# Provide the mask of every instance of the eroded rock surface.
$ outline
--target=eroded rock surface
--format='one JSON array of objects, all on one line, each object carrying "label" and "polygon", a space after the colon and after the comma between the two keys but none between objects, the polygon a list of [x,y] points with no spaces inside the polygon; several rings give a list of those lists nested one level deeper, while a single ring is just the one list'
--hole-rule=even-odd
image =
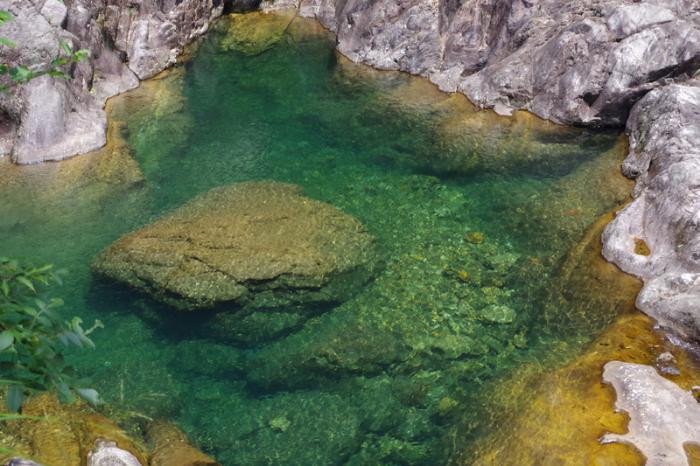
[{"label": "eroded rock surface", "polygon": [[689,462],[683,446],[687,443],[700,444],[700,406],[691,393],[683,390],[676,384],[660,376],[652,366],[612,361],[605,365],[603,379],[614,386],[617,396],[616,408],[628,413],[630,417],[628,434],[607,434],[600,440],[604,443],[615,442],[631,443],[645,455],[647,466],[687,466]]},{"label": "eroded rock surface", "polygon": [[120,239],[101,254],[93,264],[94,270],[101,274],[145,291],[162,301],[180,308],[189,309],[209,307],[223,303],[257,309],[309,303],[330,303],[344,300],[348,293],[367,280],[374,267],[375,255],[373,239],[358,221],[327,204],[303,197],[298,186],[272,182],[248,182],[215,189],[197,198],[155,223]]},{"label": "eroded rock surface", "polygon": [[58,0],[0,0],[0,10],[8,10],[15,18],[3,26],[1,33],[18,44],[17,48],[1,48],[0,55],[5,63],[26,65],[37,70],[61,55],[60,41],[65,41],[73,50],[90,49],[89,58],[68,70],[73,79],[65,80],[42,77],[0,97],[0,155],[11,153],[13,161],[22,164],[61,159],[100,148],[105,142],[106,117],[102,108],[106,98],[137,86],[140,79],[151,77],[173,63],[186,44],[207,30],[211,21],[222,13],[223,3],[218,0],[187,0],[180,2],[105,0],[94,1],[78,0],[62,2]]},{"label": "eroded rock surface", "polygon": [[[606,230],[603,237],[605,257],[627,272],[644,279],[645,285],[637,300],[637,306],[665,326],[690,339],[700,339],[700,200],[700,81],[693,80],[684,84],[670,85],[650,93],[633,108],[627,127],[630,140],[630,152],[623,165],[623,172],[628,176],[637,178],[634,201],[622,211]],[[641,251],[636,245],[640,239],[648,246],[648,251]]]},{"label": "eroded rock surface", "polygon": [[447,91],[463,92],[475,103],[508,113],[509,108],[527,109],[542,117],[561,123],[623,126],[630,107],[646,92],[667,82],[690,76],[700,63],[700,13],[697,3],[690,0],[679,1],[649,0],[645,2],[584,0],[570,1],[477,0],[461,2],[447,1],[395,0],[380,2],[365,0],[277,0],[262,3],[264,9],[298,8],[301,15],[312,16],[337,33],[339,50],[351,59],[383,69],[397,69],[427,77]]}]

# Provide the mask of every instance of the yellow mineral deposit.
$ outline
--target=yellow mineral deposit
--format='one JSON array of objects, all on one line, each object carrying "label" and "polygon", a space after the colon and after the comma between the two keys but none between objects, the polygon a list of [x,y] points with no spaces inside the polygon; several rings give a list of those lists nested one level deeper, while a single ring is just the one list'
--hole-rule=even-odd
[{"label": "yellow mineral deposit", "polygon": [[[681,373],[677,376],[663,375],[687,391],[700,383],[700,365],[694,357],[681,348],[672,344],[654,328],[654,321],[634,309],[634,299],[641,284],[603,260],[600,254],[600,233],[613,214],[609,214],[594,226],[580,246],[573,251],[562,271],[563,286],[574,291],[573,298],[596,294],[601,297],[594,301],[598,306],[613,306],[623,312],[588,349],[565,367],[543,372],[541,367],[532,365],[524,367],[509,381],[501,382],[499,392],[493,395],[494,405],[499,405],[504,413],[497,421],[501,428],[480,443],[475,450],[459,457],[458,464],[495,465],[536,465],[541,466],[568,465],[625,466],[644,465],[645,459],[633,446],[617,443],[603,445],[598,441],[605,433],[623,433],[627,432],[628,416],[614,411],[615,393],[612,387],[602,382],[603,366],[611,360],[653,365],[662,353],[671,352]],[[691,465],[700,465],[700,448],[687,446]]]}]

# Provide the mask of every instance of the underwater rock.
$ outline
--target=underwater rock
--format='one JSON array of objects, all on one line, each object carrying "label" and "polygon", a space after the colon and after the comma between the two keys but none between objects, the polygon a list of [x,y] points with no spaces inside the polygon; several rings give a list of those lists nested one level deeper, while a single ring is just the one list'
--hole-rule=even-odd
[{"label": "underwater rock", "polygon": [[607,434],[601,438],[601,443],[621,442],[630,443],[642,452],[647,459],[647,466],[687,466],[689,463],[684,447],[686,443],[700,444],[700,406],[691,393],[684,390],[674,383],[660,376],[653,367],[645,365],[613,361],[606,364],[603,375],[604,381],[613,385],[617,394],[616,408],[629,414],[630,418],[628,434]]},{"label": "underwater rock", "polygon": [[219,466],[218,462],[191,445],[186,437],[176,426],[171,423],[162,421],[154,421],[149,425],[147,434],[152,447],[149,466]]},{"label": "underwater rock", "polygon": [[283,39],[286,32],[294,19],[295,15],[291,13],[269,14],[254,12],[254,13],[230,15],[223,24],[226,28],[227,34],[222,40],[221,45],[224,50],[230,50],[240,52],[247,55],[257,55],[271,48]]},{"label": "underwater rock", "polygon": [[489,323],[504,324],[509,324],[513,322],[517,316],[517,313],[510,307],[502,305],[489,305],[482,309],[479,314],[481,319]]},{"label": "underwater rock", "polygon": [[357,220],[327,204],[304,197],[297,186],[273,182],[247,182],[214,189],[196,198],[155,223],[118,240],[99,255],[93,263],[93,271],[146,292],[157,299],[177,308],[190,310],[211,307],[223,303],[253,309],[266,309],[289,305],[334,303],[344,300],[370,277],[375,267],[376,253],[373,239]]},{"label": "underwater rock", "polygon": [[95,443],[95,447],[88,454],[87,466],[143,466],[132,454],[127,451],[117,447],[115,441],[97,440]]},{"label": "underwater rock", "polygon": [[485,236],[483,233],[479,232],[470,232],[466,234],[465,233],[464,240],[467,242],[473,244],[480,244],[485,240]]}]

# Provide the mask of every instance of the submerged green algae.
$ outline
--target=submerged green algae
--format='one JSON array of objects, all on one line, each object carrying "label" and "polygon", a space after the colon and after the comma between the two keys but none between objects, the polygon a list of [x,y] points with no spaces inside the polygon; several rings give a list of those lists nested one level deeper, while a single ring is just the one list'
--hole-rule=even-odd
[{"label": "submerged green algae", "polygon": [[[311,22],[296,20],[255,54],[235,51],[236,23],[225,18],[189,61],[113,102],[112,118],[127,144],[60,164],[31,167],[0,166],[2,254],[53,262],[72,271],[64,291],[69,312],[104,320],[107,328],[96,336],[99,351],[74,357],[109,401],[146,414],[172,418],[225,464],[440,464],[478,434],[453,439],[449,433],[468,416],[479,433],[481,398],[492,386],[488,382],[566,346],[562,361],[603,329],[617,310],[595,301],[571,302],[571,293],[559,280],[568,254],[596,218],[623,200],[630,187],[617,173],[624,146],[616,135],[556,127],[522,113],[511,119],[475,111],[462,96],[441,94],[425,81],[398,73],[373,71],[347,62],[335,53],[331,38]],[[272,179],[301,185],[309,196],[331,204],[360,219],[377,239],[387,263],[383,272],[357,296],[334,309],[319,309],[315,317],[285,333],[291,314],[257,316],[248,323],[247,339],[221,338],[211,332],[214,316],[179,315],[138,294],[91,277],[88,265],[96,253],[116,239],[211,188],[249,179]]]}]

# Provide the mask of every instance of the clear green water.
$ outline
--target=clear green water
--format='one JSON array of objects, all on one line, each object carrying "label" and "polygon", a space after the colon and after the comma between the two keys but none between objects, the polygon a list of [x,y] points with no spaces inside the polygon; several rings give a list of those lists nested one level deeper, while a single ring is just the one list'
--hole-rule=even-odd
[{"label": "clear green water", "polygon": [[[443,464],[456,452],[487,433],[492,410],[485,389],[525,362],[557,363],[571,356],[613,319],[614,311],[593,301],[569,300],[558,267],[597,217],[621,202],[628,187],[616,174],[621,155],[617,135],[553,127],[524,116],[512,120],[470,110],[456,97],[441,96],[414,78],[398,73],[376,72],[344,62],[335,54],[331,38],[303,22],[263,54],[250,56],[223,46],[228,24],[225,19],[183,67],[115,101],[113,113],[134,159],[113,153],[36,167],[0,166],[0,220],[1,254],[41,263],[50,261],[71,272],[63,290],[67,314],[102,320],[107,327],[96,336],[98,350],[73,356],[78,367],[109,402],[121,408],[176,421],[200,445],[226,465]],[[120,286],[93,279],[88,266],[93,256],[112,241],[213,187],[250,179],[271,179],[300,184],[308,196],[325,201],[359,218],[378,239],[387,267],[353,299],[306,322],[297,332],[273,341],[237,341],[212,337],[196,316],[180,314]],[[511,309],[516,316],[501,324],[488,320],[495,305]],[[485,241],[477,244],[464,240],[468,232],[482,232]]]}]

